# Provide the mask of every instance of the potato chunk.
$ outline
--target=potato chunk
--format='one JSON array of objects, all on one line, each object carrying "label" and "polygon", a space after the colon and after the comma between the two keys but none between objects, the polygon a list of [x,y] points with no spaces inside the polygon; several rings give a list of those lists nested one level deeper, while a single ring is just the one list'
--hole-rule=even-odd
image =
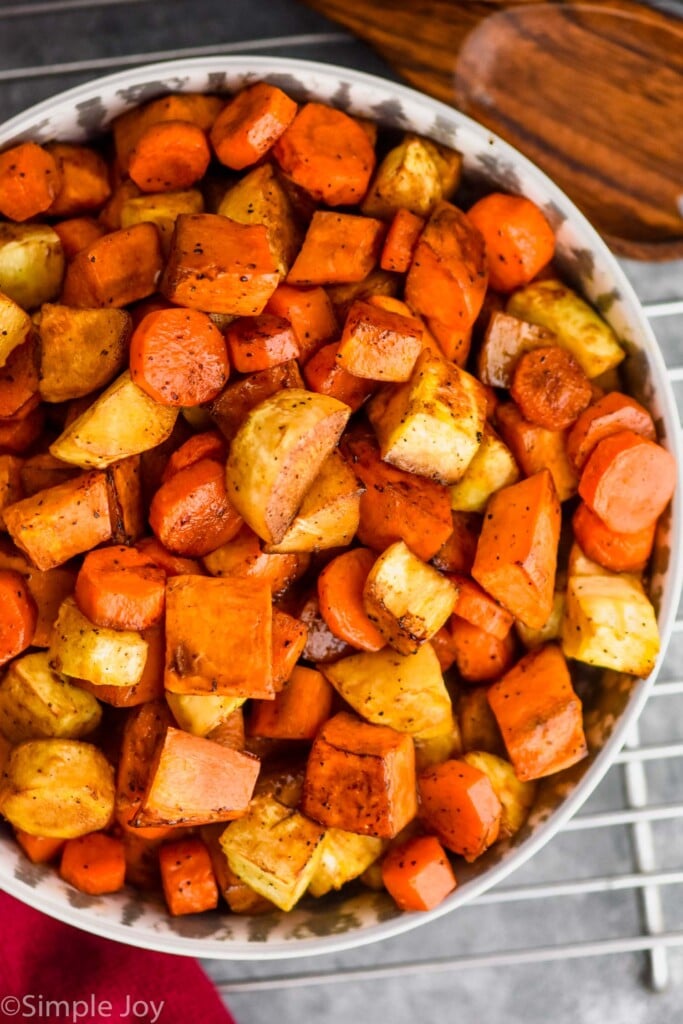
[{"label": "potato chunk", "polygon": [[361,205],[361,210],[365,215],[389,220],[399,208],[405,208],[420,216],[427,216],[444,196],[438,168],[425,141],[413,135],[388,152],[378,167],[373,180]]},{"label": "potato chunk", "polygon": [[458,482],[450,487],[451,506],[454,511],[469,512],[483,512],[490,497],[500,489],[515,483],[519,480],[520,472],[512,452],[489,426],[485,424],[481,443],[464,474]]},{"label": "potato chunk", "polygon": [[31,328],[31,319],[27,312],[10,297],[0,292],[0,366],[4,365],[12,351],[24,342]]},{"label": "potato chunk", "polygon": [[107,385],[126,363],[132,323],[129,312],[117,309],[80,309],[54,304],[44,304],[41,310],[39,323],[40,345],[40,396],[47,402],[60,402],[84,396]]},{"label": "potato chunk", "polygon": [[54,627],[49,654],[49,663],[53,669],[68,676],[87,680],[96,685],[108,685],[127,687],[136,685],[142,677],[148,653],[148,643],[138,632],[115,630],[96,626],[80,612],[74,598],[69,597],[62,604]]},{"label": "potato chunk", "polygon": [[197,188],[136,196],[125,199],[121,208],[121,228],[126,229],[138,223],[147,222],[153,223],[158,229],[163,253],[168,254],[177,217],[181,214],[196,214],[204,212],[204,202],[202,194]]},{"label": "potato chunk", "polygon": [[363,599],[367,615],[376,625],[389,644],[404,655],[413,654],[442,627],[453,612],[457,598],[457,589],[436,570],[415,556],[402,540],[392,545],[379,557],[370,571],[364,588]]},{"label": "potato chunk", "polygon": [[365,836],[330,827],[325,833],[322,845],[322,855],[307,890],[315,897],[320,897],[333,890],[339,890],[349,881],[358,877],[382,854],[385,845],[382,840],[372,836]]},{"label": "potato chunk", "polygon": [[129,371],[124,371],[100,397],[69,425],[50,447],[50,451],[56,458],[86,468],[92,467],[105,468],[119,460],[149,450],[166,440],[172,432],[179,410],[173,407],[161,405],[152,399],[132,381]]},{"label": "potato chunk", "polygon": [[40,739],[22,743],[11,752],[0,794],[0,811],[14,827],[32,835],[69,839],[106,828],[110,822],[114,811],[115,793],[114,772],[103,753],[93,745],[75,740],[55,739]]},{"label": "potato chunk", "polygon": [[507,313],[555,332],[557,343],[569,351],[577,360],[588,377],[592,379],[619,365],[626,355],[612,329],[588,304],[559,280],[541,280],[532,283],[514,293],[508,302]]},{"label": "potato chunk", "polygon": [[452,728],[452,708],[450,698],[445,686],[438,659],[431,645],[426,642],[416,654],[406,656],[387,648],[376,652],[355,654],[332,663],[321,666],[322,671],[346,702],[361,716],[370,722],[412,734],[416,739],[438,736]]},{"label": "potato chunk", "polygon": [[297,514],[287,532],[278,544],[269,546],[268,551],[280,553],[318,551],[348,545],[357,531],[360,518],[360,500],[365,489],[336,448],[323,463],[318,474],[304,498]]},{"label": "potato chunk", "polygon": [[65,261],[61,242],[56,232],[49,226],[35,223],[21,224],[1,223],[0,228],[0,290],[25,310],[30,310],[52,300],[59,292],[64,274]]},{"label": "potato chunk", "polygon": [[464,474],[481,443],[486,415],[486,397],[482,385],[468,373],[425,350],[418,359],[409,380],[401,386],[380,394],[370,402],[368,414],[377,435],[384,460],[404,470],[448,484],[456,483]]},{"label": "potato chunk", "polygon": [[94,730],[101,720],[101,708],[95,697],[56,674],[50,667],[48,652],[43,651],[18,658],[10,666],[0,686],[0,731],[13,743],[20,743],[26,740],[52,737],[78,739]]},{"label": "potato chunk", "polygon": [[644,677],[653,669],[660,646],[658,627],[654,609],[638,579],[628,574],[570,576],[568,581],[565,616],[562,628],[562,647],[566,656],[586,663]]},{"label": "potato chunk", "polygon": [[337,443],[350,415],[350,408],[333,398],[294,388],[277,392],[250,412],[233,440],[227,465],[227,488],[229,498],[251,528],[268,544],[277,544],[284,538],[309,488]]},{"label": "potato chunk", "polygon": [[319,864],[323,850],[324,829],[297,811],[286,806],[270,796],[264,795],[254,799],[246,815],[228,826],[222,834],[220,842],[231,870],[255,891],[285,911],[291,910],[306,890]]},{"label": "potato chunk", "polygon": [[462,760],[487,775],[495,793],[501,803],[502,811],[498,838],[503,840],[511,837],[523,826],[535,799],[537,788],[535,782],[522,781],[518,779],[510,762],[491,753],[480,751],[472,751],[463,755]]},{"label": "potato chunk", "polygon": [[181,728],[195,736],[205,737],[226,720],[236,710],[241,707],[246,698],[225,696],[213,694],[202,694],[198,695],[174,693],[166,690],[166,701],[176,721]]}]

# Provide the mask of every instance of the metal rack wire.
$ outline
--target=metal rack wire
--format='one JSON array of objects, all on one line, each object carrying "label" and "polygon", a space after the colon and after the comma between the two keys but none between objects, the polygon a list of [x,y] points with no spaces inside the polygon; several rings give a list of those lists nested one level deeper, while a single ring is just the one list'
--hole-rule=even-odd
[{"label": "metal rack wire", "polygon": [[[661,992],[669,983],[671,954],[683,946],[683,914],[676,926],[667,926],[666,899],[674,887],[683,885],[683,844],[679,845],[674,866],[662,867],[662,844],[655,833],[659,823],[683,823],[683,801],[658,802],[652,798],[651,774],[665,764],[673,773],[676,791],[683,794],[683,726],[679,726],[681,737],[668,742],[646,743],[640,738],[648,735],[650,721],[683,721],[683,680],[675,656],[683,654],[683,617],[676,624],[673,651],[666,660],[646,708],[597,794],[618,776],[625,800],[619,809],[586,810],[570,821],[560,835],[581,831],[589,835],[621,828],[631,831],[634,869],[528,884],[514,877],[505,885],[480,896],[474,907],[510,905],[509,920],[503,913],[494,948],[479,953],[457,948],[457,940],[450,943],[453,955],[373,964],[328,967],[294,972],[290,968],[266,974],[263,967],[251,978],[239,976],[218,985],[222,994],[269,991],[468,971],[472,969],[547,963],[590,957],[639,953],[648,956],[651,986]],[[142,52],[99,52],[86,36],[76,35],[67,53],[50,47],[52,31],[37,32],[43,18],[107,9],[136,8],[140,25],[147,9],[162,6],[154,0],[27,0],[15,3],[0,3],[0,20],[4,26],[31,18],[31,32],[41,41],[37,58],[33,47],[27,60],[17,55],[18,66],[0,67],[0,90],[4,90],[4,101],[20,109],[56,90],[99,74],[158,60],[231,53],[278,52],[342,61],[355,45],[347,33],[338,31],[308,31],[188,47],[181,31],[173,28],[172,19],[159,29],[159,49]],[[578,940],[516,948],[512,939],[513,914],[544,900],[552,907],[596,893],[615,898],[624,891],[634,894],[640,903],[639,933],[596,938],[588,922]],[[683,324],[683,298],[645,304],[651,321]],[[683,383],[683,365],[669,366],[669,376],[674,386]],[[127,24],[126,39],[138,38]]]}]

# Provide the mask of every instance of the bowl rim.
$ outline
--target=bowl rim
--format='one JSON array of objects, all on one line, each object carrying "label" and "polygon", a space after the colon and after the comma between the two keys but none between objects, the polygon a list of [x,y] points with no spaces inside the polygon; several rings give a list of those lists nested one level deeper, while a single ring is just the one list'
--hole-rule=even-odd
[{"label": "bowl rim", "polygon": [[0,147],[19,133],[35,131],[41,118],[65,106],[97,98],[102,90],[156,83],[193,72],[255,73],[260,76],[283,73],[317,75],[386,91],[386,98],[425,104],[436,117],[471,130],[496,144],[497,151],[528,172],[545,191],[548,197],[572,208],[572,220],[600,256],[600,263],[619,290],[622,305],[627,309],[629,322],[638,328],[639,346],[647,355],[666,432],[666,444],[677,463],[677,486],[671,509],[671,557],[658,618],[662,647],[652,673],[636,682],[623,713],[598,755],[570,794],[509,857],[505,858],[459,888],[439,906],[429,912],[409,913],[337,935],[259,942],[206,938],[189,938],[148,929],[139,934],[136,925],[128,926],[98,916],[97,908],[83,910],[32,887],[13,876],[4,875],[0,860],[0,889],[52,917],[96,935],[133,946],[177,955],[240,961],[278,960],[335,953],[394,937],[439,918],[476,898],[529,860],[575,814],[605,775],[641,712],[658,674],[672,633],[683,577],[683,443],[675,398],[661,351],[634,289],[606,243],[568,196],[534,163],[494,133],[455,108],[391,79],[330,63],[275,56],[243,55],[186,58],[152,63],[95,78],[43,100],[0,125]]}]

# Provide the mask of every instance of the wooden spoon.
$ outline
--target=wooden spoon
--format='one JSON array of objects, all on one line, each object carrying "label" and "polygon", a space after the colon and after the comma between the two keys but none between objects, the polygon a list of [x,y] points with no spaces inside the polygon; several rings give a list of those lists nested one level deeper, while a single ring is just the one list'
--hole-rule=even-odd
[{"label": "wooden spoon", "polygon": [[617,253],[650,261],[683,257],[683,23],[674,16],[629,0],[543,2],[539,0],[479,0],[463,3],[444,0],[304,0],[310,6],[343,24],[369,43],[411,84],[467,113],[515,145],[541,167],[572,197]]}]

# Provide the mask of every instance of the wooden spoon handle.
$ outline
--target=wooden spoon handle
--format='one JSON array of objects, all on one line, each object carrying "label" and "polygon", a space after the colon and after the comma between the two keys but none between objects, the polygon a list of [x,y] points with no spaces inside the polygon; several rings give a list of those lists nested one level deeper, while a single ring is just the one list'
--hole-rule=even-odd
[{"label": "wooden spoon handle", "polygon": [[474,0],[465,4],[440,0],[304,0],[372,44],[396,71],[418,88],[466,112],[511,142],[549,173],[600,230],[617,253],[644,259],[668,259],[683,256],[683,79],[683,24],[672,16],[630,0],[554,0]]}]

